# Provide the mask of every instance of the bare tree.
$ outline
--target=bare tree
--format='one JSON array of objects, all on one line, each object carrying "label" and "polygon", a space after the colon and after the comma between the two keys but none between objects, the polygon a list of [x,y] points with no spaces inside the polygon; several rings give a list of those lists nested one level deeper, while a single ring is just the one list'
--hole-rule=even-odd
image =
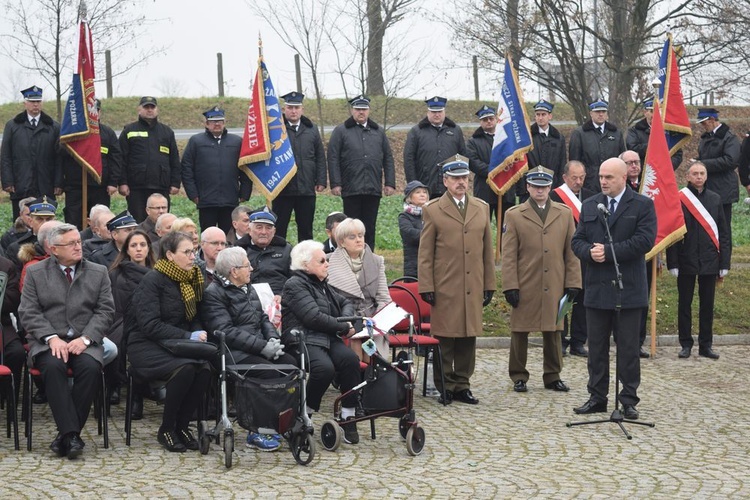
[{"label": "bare tree", "polygon": [[[2,51],[22,68],[39,74],[54,90],[57,109],[57,118],[60,119],[62,112],[62,99],[69,89],[70,76],[78,69],[76,59],[78,44],[79,1],[70,0],[36,0],[32,2],[20,2],[13,0],[5,0],[4,12],[14,30],[2,35]],[[103,68],[103,56],[106,49],[116,54],[116,66],[112,76],[121,75],[164,49],[147,42],[148,26],[155,21],[140,13],[142,0],[90,0],[87,4],[87,15],[93,38],[99,68]],[[127,48],[130,56],[125,57],[120,54]]]}]

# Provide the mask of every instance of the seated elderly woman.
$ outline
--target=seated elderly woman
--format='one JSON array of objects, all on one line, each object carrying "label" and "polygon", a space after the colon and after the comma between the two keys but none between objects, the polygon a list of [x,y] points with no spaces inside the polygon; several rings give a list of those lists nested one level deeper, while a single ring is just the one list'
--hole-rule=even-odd
[{"label": "seated elderly woman", "polygon": [[207,361],[177,357],[161,345],[160,341],[171,339],[188,339],[205,342],[207,338],[198,317],[198,306],[202,298],[204,284],[201,272],[193,262],[195,255],[191,235],[179,232],[171,232],[162,238],[160,246],[161,254],[153,269],[144,276],[132,298],[126,314],[125,324],[128,331],[128,358],[137,379],[150,382],[166,380],[166,396],[161,425],[158,431],[158,441],[170,452],[183,452],[187,449],[195,450],[199,448],[197,441],[189,429],[189,423],[199,405],[210,382],[210,367]]},{"label": "seated elderly woman", "polygon": [[[328,264],[322,243],[306,239],[291,250],[291,265],[292,275],[285,283],[282,294],[282,323],[284,330],[283,343],[288,346],[295,344],[291,330],[305,331],[305,344],[307,348],[310,374],[307,386],[307,410],[309,414],[319,410],[322,397],[333,379],[337,374],[341,393],[348,391],[360,382],[359,361],[355,353],[343,343],[342,336],[351,336],[356,332],[350,323],[339,322],[336,318],[355,315],[355,310],[352,304],[333,289],[327,282]],[[358,398],[355,393],[343,399],[342,418],[354,418]],[[355,444],[360,441],[355,422],[342,425],[345,443]]]},{"label": "seated elderly woman", "polygon": [[[219,330],[226,334],[226,343],[229,350],[228,362],[232,364],[288,364],[297,365],[295,358],[284,352],[278,333],[262,308],[260,299],[250,283],[252,270],[245,250],[238,247],[221,250],[217,256],[214,271],[214,281],[206,289],[200,310],[204,325],[211,331]],[[256,429],[248,434],[247,443],[264,451],[271,451],[279,448],[281,437],[260,432]],[[278,376],[272,371],[253,375],[263,378]]]},{"label": "seated elderly woman", "polygon": [[[347,218],[338,225],[335,231],[337,246],[336,250],[329,256],[328,283],[353,304],[357,315],[371,317],[380,309],[391,302],[385,271],[384,258],[373,253],[365,242],[365,228],[363,223],[358,219]],[[379,351],[387,353],[387,345],[385,345],[383,336],[377,336],[376,341]],[[361,341],[352,341],[351,346],[362,360]]]}]

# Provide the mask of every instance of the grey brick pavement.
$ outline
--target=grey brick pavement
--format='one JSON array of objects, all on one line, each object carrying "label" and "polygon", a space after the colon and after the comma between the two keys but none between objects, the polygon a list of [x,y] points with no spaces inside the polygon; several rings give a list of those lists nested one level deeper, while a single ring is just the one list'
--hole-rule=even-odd
[{"label": "grey brick pavement", "polygon": [[[678,361],[675,347],[659,347],[658,358],[642,362],[641,419],[655,422],[657,427],[627,426],[634,439],[627,441],[615,423],[569,428],[564,423],[578,419],[571,409],[587,400],[585,359],[567,357],[563,377],[573,389],[567,395],[544,390],[541,380],[541,349],[531,348],[529,393],[516,395],[507,376],[507,349],[480,349],[473,391],[482,400],[477,408],[457,403],[443,409],[434,399],[416,397],[417,414],[427,433],[424,454],[410,458],[398,433],[396,419],[377,420],[378,440],[368,440],[366,426],[359,426],[363,441],[357,446],[344,445],[334,454],[320,448],[311,466],[297,466],[290,452],[262,453],[245,448],[242,432],[238,437],[233,469],[223,467],[221,450],[215,445],[206,457],[194,452],[173,455],[162,450],[154,439],[161,408],[147,402],[145,421],[135,422],[132,447],[124,446],[123,407],[114,407],[110,430],[111,448],[105,451],[92,418],[83,434],[87,445],[82,459],[71,461],[54,457],[46,448],[53,437],[49,409],[37,406],[33,452],[14,452],[7,437],[0,438],[0,498],[48,497],[75,498],[165,498],[169,497],[226,498],[409,498],[750,498],[750,405],[750,346],[722,346],[719,362],[696,357]],[[315,422],[318,429],[324,418],[317,414]],[[331,391],[322,408],[330,408]]]}]

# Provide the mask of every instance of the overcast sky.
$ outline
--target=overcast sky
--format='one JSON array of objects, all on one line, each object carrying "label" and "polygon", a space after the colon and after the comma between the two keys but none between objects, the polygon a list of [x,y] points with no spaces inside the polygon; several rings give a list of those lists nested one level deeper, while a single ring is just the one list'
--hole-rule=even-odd
[{"label": "overcast sky", "polygon": [[[231,96],[249,96],[249,87],[255,72],[258,52],[257,40],[259,31],[263,38],[265,60],[277,91],[282,94],[295,88],[293,51],[281,43],[272,29],[264,26],[264,21],[254,14],[245,1],[209,2],[202,0],[155,0],[144,4],[150,18],[160,20],[150,29],[154,44],[168,46],[166,54],[155,57],[114,81],[114,96],[175,95],[189,97],[217,95],[216,53],[223,53],[225,93]],[[403,21],[393,33],[410,44],[406,54],[416,58],[419,54],[424,69],[414,72],[414,64],[405,89],[399,92],[400,97],[423,98],[439,95],[454,99],[473,99],[473,83],[471,78],[470,57],[464,58],[452,48],[451,35],[445,27],[434,19],[440,19],[434,9],[446,8],[444,2],[426,2],[432,11],[429,15],[419,14]],[[46,89],[50,86],[37,75],[23,73],[16,63],[0,55],[0,102],[20,101],[21,97],[15,86],[36,84]],[[338,75],[330,71],[322,75],[324,97],[345,97]],[[495,102],[499,84],[490,81],[494,76],[480,71],[480,98]],[[311,81],[303,66],[303,91],[310,93]],[[1,18],[0,30],[5,33],[9,28],[7,19]],[[322,63],[326,69],[331,70],[332,53]],[[95,51],[103,50],[106,44],[94,39]],[[97,95],[105,97],[105,85],[97,84]],[[278,14],[279,22],[284,22],[283,7]],[[97,77],[103,77],[103,67],[97,69]],[[537,95],[527,95],[527,99],[535,99]]]}]

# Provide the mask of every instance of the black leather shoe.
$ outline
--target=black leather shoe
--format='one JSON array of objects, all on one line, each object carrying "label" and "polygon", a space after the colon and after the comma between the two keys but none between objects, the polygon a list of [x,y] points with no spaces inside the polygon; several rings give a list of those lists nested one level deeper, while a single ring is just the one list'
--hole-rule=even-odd
[{"label": "black leather shoe", "polygon": [[691,355],[691,349],[687,347],[683,347],[680,351],[678,355],[678,358],[684,358],[682,359],[689,358]]},{"label": "black leather shoe", "polygon": [[646,359],[650,358],[650,354],[642,347],[641,346],[639,353],[640,358]]},{"label": "black leather shoe", "polygon": [[527,392],[527,387],[526,382],[522,380],[519,380],[514,383],[513,391],[518,392]]},{"label": "black leather shoe", "polygon": [[574,356],[583,357],[588,357],[588,352],[585,347],[582,346],[578,347],[572,347],[571,345],[570,350],[570,354]]},{"label": "black leather shoe", "polygon": [[451,404],[453,400],[453,392],[449,390],[445,390],[445,398],[442,394],[437,401],[441,404]]},{"label": "black leather shoe", "polygon": [[50,445],[50,450],[60,457],[63,457],[67,455],[67,450],[64,438],[61,433],[58,433],[56,437]]},{"label": "black leather shoe", "polygon": [[607,402],[597,402],[591,399],[579,407],[573,409],[576,414],[582,414],[603,413],[607,411]]},{"label": "black leather shoe", "polygon": [[636,410],[635,405],[629,404],[623,404],[623,415],[626,419],[635,420],[639,419],[639,412]]},{"label": "black leather shoe", "polygon": [[182,443],[186,449],[191,450],[199,450],[199,444],[197,440],[189,429],[186,428],[177,430],[176,434],[178,438]]},{"label": "black leather shoe", "polygon": [[469,389],[465,389],[455,393],[453,399],[463,403],[475,405],[479,403],[479,399],[475,398]]},{"label": "black leather shoe", "polygon": [[133,398],[131,409],[131,420],[139,420],[143,419],[143,396],[136,394]]},{"label": "black leather shoe", "polygon": [[120,395],[120,388],[118,387],[113,389],[112,389],[109,394],[109,404],[112,405],[119,405],[121,396]]},{"label": "black leather shoe", "polygon": [[38,389],[34,395],[33,398],[33,403],[36,404],[46,404],[48,401],[46,394],[43,390],[39,389]]},{"label": "black leather shoe", "polygon": [[713,348],[707,348],[703,349],[699,349],[699,355],[700,356],[712,359],[719,359],[720,355],[711,349]]},{"label": "black leather shoe", "polygon": [[545,384],[545,388],[548,389],[555,391],[562,392],[567,392],[571,389],[561,380],[558,380],[551,383]]},{"label": "black leather shoe", "polygon": [[186,447],[178,436],[174,431],[159,431],[157,437],[159,443],[167,450],[171,452],[177,452],[181,453],[186,451],[188,449]]},{"label": "black leather shoe", "polygon": [[[359,436],[357,428],[356,422],[345,422],[340,424],[340,425],[344,432],[343,441],[348,444],[359,444]],[[349,420],[353,418],[351,417],[346,419]]]},{"label": "black leather shoe", "polygon": [[69,433],[65,439],[67,451],[67,457],[72,460],[78,457],[82,454],[85,444],[77,433]]}]

